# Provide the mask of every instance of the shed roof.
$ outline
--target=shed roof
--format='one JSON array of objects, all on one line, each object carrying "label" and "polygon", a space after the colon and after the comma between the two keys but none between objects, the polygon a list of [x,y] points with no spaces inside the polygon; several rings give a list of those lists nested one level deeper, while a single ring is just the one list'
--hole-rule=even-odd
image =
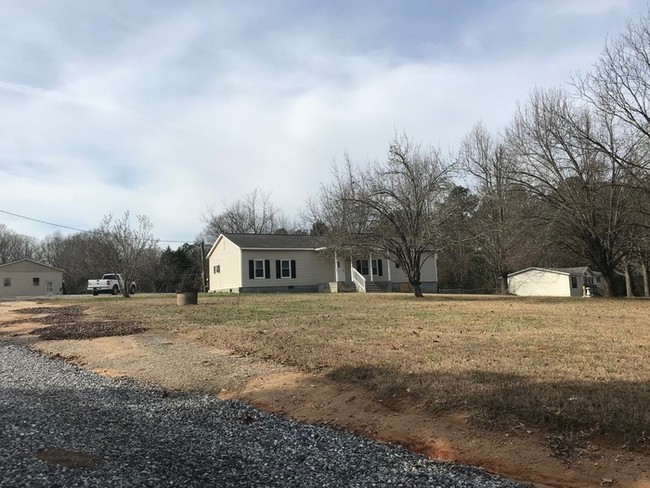
[{"label": "shed roof", "polygon": [[556,271],[564,273],[567,273],[571,275],[583,275],[587,273],[593,273],[593,272],[589,267],[585,266],[584,267],[580,267],[558,268],[548,268],[549,270]]},{"label": "shed roof", "polygon": [[51,266],[28,258],[25,258],[2,264],[0,264],[0,268],[4,268],[5,271],[9,270],[12,267],[20,263],[26,262],[35,264],[42,267],[55,271],[63,272],[63,270],[56,268]]},{"label": "shed roof", "polygon": [[576,276],[577,275],[584,275],[590,273],[596,275],[602,274],[596,271],[592,271],[587,265],[583,267],[555,268],[549,268],[531,267],[520,270],[509,274],[508,277],[516,275],[533,270],[539,271],[556,273],[566,275]]}]

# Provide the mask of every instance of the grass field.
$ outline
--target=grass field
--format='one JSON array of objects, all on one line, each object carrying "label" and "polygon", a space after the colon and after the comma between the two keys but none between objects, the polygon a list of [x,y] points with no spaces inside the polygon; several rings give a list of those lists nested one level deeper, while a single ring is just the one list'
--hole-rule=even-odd
[{"label": "grass field", "polygon": [[142,295],[129,299],[97,299],[80,301],[95,315],[133,319],[150,328],[179,334],[191,333],[196,340],[233,349],[239,353],[323,374],[339,381],[358,383],[375,392],[378,399],[396,408],[418,406],[432,412],[464,411],[474,422],[493,427],[532,426],[573,435],[604,436],[637,449],[650,449],[650,301],[597,299],[529,299],[483,296],[428,296],[420,300],[404,294],[259,294],[245,295],[201,296],[197,307],[176,307],[175,297],[147,297]]}]

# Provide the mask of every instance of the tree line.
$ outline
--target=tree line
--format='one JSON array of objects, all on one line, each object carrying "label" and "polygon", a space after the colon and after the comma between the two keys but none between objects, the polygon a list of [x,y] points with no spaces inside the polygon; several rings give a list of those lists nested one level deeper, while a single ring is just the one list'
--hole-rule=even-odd
[{"label": "tree line", "polygon": [[[425,148],[399,133],[389,145],[385,159],[362,165],[354,164],[346,155],[344,165],[334,165],[333,181],[321,185],[320,193],[310,201],[304,216],[313,233],[322,234],[329,249],[349,258],[367,251],[392,257],[406,273],[416,296],[420,296],[420,271],[426,256],[435,251],[440,255],[441,281],[448,286],[507,292],[507,274],[527,266],[561,267],[587,265],[602,273],[609,295],[632,294],[642,286],[644,296],[650,296],[649,272],[650,262],[650,179],[648,174],[650,138],[650,20],[647,16],[629,24],[624,34],[609,41],[591,71],[576,75],[564,88],[536,89],[519,105],[509,124],[497,135],[478,123],[464,138],[456,155],[444,156],[438,148]],[[243,217],[242,208],[255,209],[258,190],[222,213],[209,216],[205,234],[213,236],[221,232],[275,232],[274,219],[280,212],[267,200],[258,208],[264,211],[245,214],[260,219],[255,226]]]},{"label": "tree line", "polygon": [[[217,212],[211,209],[204,218],[205,226],[198,238],[210,245],[221,232],[250,233],[310,234],[322,236],[328,252],[335,252],[348,261],[364,253],[389,256],[404,270],[416,296],[420,296],[420,271],[432,252],[438,253],[441,286],[495,292],[507,292],[507,274],[528,266],[553,267],[588,266],[602,273],[609,294],[650,295],[650,175],[650,18],[646,16],[632,22],[620,36],[609,41],[591,70],[576,75],[562,88],[536,89],[518,106],[509,123],[496,134],[479,123],[468,132],[454,154],[444,154],[439,148],[422,146],[404,134],[395,134],[382,160],[356,165],[346,154],[343,164],[334,164],[331,181],[323,183],[298,218],[292,221],[271,200],[271,195],[258,188]],[[202,270],[198,243],[188,243],[175,250],[158,248],[147,217],[137,216],[138,226],[130,226],[128,212],[121,220],[108,216],[96,230],[65,237],[55,233],[41,242],[16,234],[0,224],[0,263],[20,257],[34,257],[66,271],[66,284],[71,292],[81,291],[88,277],[115,270],[139,280],[142,290],[170,291],[184,280],[195,280]]]},{"label": "tree line", "polygon": [[[48,236],[41,240],[19,234],[0,223],[0,264],[26,258],[44,263],[64,271],[64,291],[71,294],[85,293],[88,279],[100,278],[104,273],[121,273],[126,282],[136,281],[139,291],[150,292],[172,292],[190,287],[201,288],[201,243],[184,243],[176,249],[160,248],[158,240],[152,235],[153,225],[145,215],[138,215],[133,219],[128,211],[119,217],[109,215],[103,218],[98,227],[89,231],[65,236],[58,232]],[[128,286],[122,292],[128,296]]]}]

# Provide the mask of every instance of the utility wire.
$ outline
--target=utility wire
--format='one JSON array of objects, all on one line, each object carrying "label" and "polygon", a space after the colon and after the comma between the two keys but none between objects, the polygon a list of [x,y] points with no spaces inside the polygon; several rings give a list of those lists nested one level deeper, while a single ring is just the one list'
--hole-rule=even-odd
[{"label": "utility wire", "polygon": [[92,233],[92,231],[89,231],[72,227],[54,223],[49,222],[26,216],[7,211],[1,210],[0,209],[0,213],[2,213],[13,216],[19,218],[49,225],[76,231],[86,233]]},{"label": "utility wire", "polygon": [[[0,213],[6,214],[15,217],[22,219],[36,222],[56,227],[79,232],[83,233],[94,234],[99,232],[92,230],[86,230],[64,225],[46,221],[15,213],[3,210],[0,209]],[[194,241],[193,239],[185,241],[175,240],[166,240],[158,239],[158,242],[167,243],[189,243]]]}]

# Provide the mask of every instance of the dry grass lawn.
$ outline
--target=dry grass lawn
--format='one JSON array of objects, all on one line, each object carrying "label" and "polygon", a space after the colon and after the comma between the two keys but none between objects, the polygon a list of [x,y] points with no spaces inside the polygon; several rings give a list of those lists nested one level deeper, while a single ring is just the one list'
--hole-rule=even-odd
[{"label": "dry grass lawn", "polygon": [[373,391],[380,400],[396,408],[416,405],[433,412],[464,411],[475,423],[502,428],[533,426],[575,436],[599,437],[636,449],[650,449],[650,301],[597,299],[525,299],[510,297],[462,296],[428,296],[419,300],[405,294],[259,294],[202,296],[197,307],[177,307],[172,296],[156,297],[136,296],[131,299],[97,299],[81,301],[93,318],[128,319],[154,330],[179,334],[255,357],[323,374],[335,380],[360,384]]}]

